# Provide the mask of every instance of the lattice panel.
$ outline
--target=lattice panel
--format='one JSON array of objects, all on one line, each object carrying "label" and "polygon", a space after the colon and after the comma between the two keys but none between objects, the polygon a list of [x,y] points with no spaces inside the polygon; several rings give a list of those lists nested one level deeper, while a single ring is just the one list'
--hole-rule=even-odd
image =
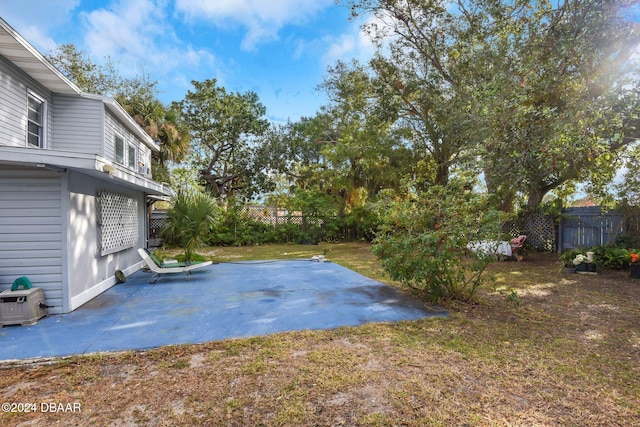
[{"label": "lattice panel", "polygon": [[254,221],[272,225],[285,224],[294,224],[300,226],[305,224],[309,225],[320,226],[324,225],[325,219],[312,216],[303,217],[302,211],[294,211],[290,212],[285,209],[271,206],[253,205],[244,205],[240,211],[244,218],[250,219]]},{"label": "lattice panel", "polygon": [[98,229],[98,241],[101,252],[101,256],[117,252],[127,248],[133,247],[138,241],[138,201],[129,197],[120,194],[103,191],[98,194],[97,203]]},{"label": "lattice panel", "polygon": [[527,235],[526,243],[537,250],[542,251],[550,251],[554,250],[556,238],[555,233],[555,225],[552,218],[536,213],[529,215],[525,218],[503,224],[502,232],[508,234],[510,238],[520,235]]},{"label": "lattice panel", "polygon": [[150,222],[150,228],[155,230],[159,230],[163,228],[166,222],[165,218],[152,218]]}]

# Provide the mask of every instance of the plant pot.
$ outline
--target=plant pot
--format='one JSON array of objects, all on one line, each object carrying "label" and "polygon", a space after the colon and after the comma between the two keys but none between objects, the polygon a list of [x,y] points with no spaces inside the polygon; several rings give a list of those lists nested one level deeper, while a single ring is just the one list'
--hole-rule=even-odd
[{"label": "plant pot", "polygon": [[640,279],[640,264],[632,264],[629,266],[629,270],[630,276],[632,278]]},{"label": "plant pot", "polygon": [[583,263],[585,262],[578,264],[577,264],[575,268],[575,271],[578,272],[587,272],[588,270],[587,263]]},{"label": "plant pot", "polygon": [[587,271],[590,272],[596,272],[596,264],[594,263],[586,263],[587,267]]}]

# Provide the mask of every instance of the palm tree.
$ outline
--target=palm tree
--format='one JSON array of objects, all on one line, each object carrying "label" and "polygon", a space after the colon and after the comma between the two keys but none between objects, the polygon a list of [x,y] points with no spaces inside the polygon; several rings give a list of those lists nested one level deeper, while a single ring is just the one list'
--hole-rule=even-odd
[{"label": "palm tree", "polygon": [[188,130],[181,121],[180,112],[173,106],[164,110],[163,118],[158,128],[158,139],[161,150],[158,157],[159,162],[164,165],[166,161],[180,162],[189,151],[191,147],[190,142],[190,134]]},{"label": "palm tree", "polygon": [[204,239],[211,229],[216,220],[217,212],[215,201],[211,197],[204,193],[190,194],[183,190],[179,190],[174,199],[172,208],[168,211],[165,226],[162,232],[163,237],[169,241],[181,246],[184,251],[185,257],[185,261],[191,261],[196,248],[204,245]]},{"label": "palm tree", "polygon": [[139,125],[158,143],[161,151],[152,153],[153,178],[159,181],[169,181],[168,162],[180,162],[190,150],[190,135],[187,128],[182,124],[179,112],[174,106],[167,107],[158,99],[148,96],[139,96],[128,99],[119,96],[118,100]]}]

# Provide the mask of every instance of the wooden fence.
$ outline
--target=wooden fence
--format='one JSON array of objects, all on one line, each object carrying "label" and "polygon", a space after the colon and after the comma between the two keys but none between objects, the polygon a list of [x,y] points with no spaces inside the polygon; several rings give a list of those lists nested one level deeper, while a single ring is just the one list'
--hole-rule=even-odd
[{"label": "wooden fence", "polygon": [[584,248],[615,243],[618,238],[623,235],[640,235],[640,215],[634,211],[625,212],[618,210],[602,211],[600,207],[563,208],[560,221],[555,222],[551,217],[536,213],[517,220],[507,222],[502,230],[506,237],[515,237],[521,234],[527,235],[527,244],[539,251],[555,251],[560,252],[576,248]]},{"label": "wooden fence", "polygon": [[559,251],[563,251],[574,248],[585,248],[614,243],[618,237],[625,233],[625,215],[620,211],[610,211],[604,212],[598,207],[579,207],[577,208],[567,208],[563,209],[563,217],[559,224],[558,237],[558,247]]}]

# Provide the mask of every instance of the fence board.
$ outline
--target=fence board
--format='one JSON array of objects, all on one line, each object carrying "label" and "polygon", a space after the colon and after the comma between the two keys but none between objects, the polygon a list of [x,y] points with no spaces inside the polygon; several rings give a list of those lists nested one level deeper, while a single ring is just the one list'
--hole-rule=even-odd
[{"label": "fence board", "polygon": [[617,211],[609,211],[605,213],[598,207],[579,207],[575,208],[567,208],[563,209],[563,218],[559,225],[559,242],[558,247],[560,251],[576,248],[585,248],[602,245],[615,242],[617,237],[625,232],[625,228],[624,213]]}]

